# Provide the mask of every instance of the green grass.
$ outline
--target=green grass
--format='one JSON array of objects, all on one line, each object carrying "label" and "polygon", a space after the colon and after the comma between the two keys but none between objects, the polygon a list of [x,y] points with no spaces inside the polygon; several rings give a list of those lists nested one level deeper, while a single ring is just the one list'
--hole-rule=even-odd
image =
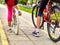
[{"label": "green grass", "polygon": [[[56,18],[54,14],[52,16],[53,21],[54,20],[56,20]],[[60,13],[58,13],[57,15],[58,17],[59,22],[60,20]]]},{"label": "green grass", "polygon": [[32,13],[32,9],[28,8],[23,7],[25,6],[20,6],[20,10],[30,13]]}]

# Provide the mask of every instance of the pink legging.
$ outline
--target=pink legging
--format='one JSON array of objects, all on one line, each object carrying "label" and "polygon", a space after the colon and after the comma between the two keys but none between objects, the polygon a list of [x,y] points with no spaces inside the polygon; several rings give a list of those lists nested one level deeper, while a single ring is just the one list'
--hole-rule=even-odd
[{"label": "pink legging", "polygon": [[13,14],[12,16],[13,10],[13,6],[11,6],[7,5],[8,11],[8,21],[11,22],[12,20],[12,18]]}]

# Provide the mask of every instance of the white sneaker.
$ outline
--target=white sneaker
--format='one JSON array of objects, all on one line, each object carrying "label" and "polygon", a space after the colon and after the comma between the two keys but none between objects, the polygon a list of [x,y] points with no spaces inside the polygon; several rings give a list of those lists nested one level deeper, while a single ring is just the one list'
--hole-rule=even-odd
[{"label": "white sneaker", "polygon": [[7,32],[12,32],[12,31],[11,27],[8,27]]},{"label": "white sneaker", "polygon": [[32,32],[33,35],[37,37],[39,37],[39,32]]}]

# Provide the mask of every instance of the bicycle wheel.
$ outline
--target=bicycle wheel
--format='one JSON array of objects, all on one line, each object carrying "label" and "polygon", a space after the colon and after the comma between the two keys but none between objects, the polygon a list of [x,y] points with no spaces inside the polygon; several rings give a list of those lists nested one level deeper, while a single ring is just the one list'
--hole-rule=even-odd
[{"label": "bicycle wheel", "polygon": [[[51,16],[49,13],[48,18],[49,23],[47,25],[48,34],[51,40],[55,42],[59,41],[60,39],[60,18],[59,20],[60,12],[60,8],[57,6],[53,6],[51,9],[50,14],[51,12]],[[58,18],[59,23],[56,21],[56,15]],[[52,19],[51,21],[50,19],[50,15]],[[49,22],[53,21],[52,22],[52,23]]]},{"label": "bicycle wheel", "polygon": [[18,16],[18,12],[15,8],[13,11],[13,15],[12,26],[13,30],[12,30],[17,36],[19,33],[19,21]]},{"label": "bicycle wheel", "polygon": [[17,35],[19,34],[19,29],[18,18],[16,15],[14,15],[13,20],[13,24],[12,25],[14,33]]},{"label": "bicycle wheel", "polygon": [[[32,21],[35,28],[36,26],[37,19],[38,9],[38,5],[35,5],[32,10]],[[40,29],[43,25],[44,21],[43,22],[43,17],[42,15],[41,20]]]}]

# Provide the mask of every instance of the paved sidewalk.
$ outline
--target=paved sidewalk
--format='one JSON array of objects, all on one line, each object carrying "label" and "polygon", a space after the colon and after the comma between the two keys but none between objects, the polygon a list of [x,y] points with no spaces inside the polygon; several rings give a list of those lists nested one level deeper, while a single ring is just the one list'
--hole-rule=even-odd
[{"label": "paved sidewalk", "polygon": [[3,45],[8,45],[9,44],[6,36],[5,31],[3,28],[3,26],[1,20],[0,21],[0,32],[1,42],[0,43]]},{"label": "paved sidewalk", "polygon": [[1,35],[0,38],[0,45],[2,45],[1,39]]},{"label": "paved sidewalk", "polygon": [[[35,37],[32,35],[32,32],[34,28],[33,24],[32,25],[31,14],[28,13],[27,12],[22,11],[22,16],[17,17],[19,18],[19,35],[15,35],[15,33],[12,32],[12,33],[10,33],[5,30],[9,42],[9,45],[60,45],[60,42],[55,43],[51,41],[49,37],[48,34],[46,34],[46,33],[40,30],[40,37]],[[7,20],[6,20],[7,19],[7,16],[6,15],[7,15],[7,12],[3,12],[4,13],[3,15],[3,18],[1,18],[2,21],[5,28],[7,27]],[[2,14],[0,15],[0,17],[2,16]],[[3,7],[1,11],[3,10]],[[6,8],[4,8],[5,10]],[[6,21],[4,22],[4,21]],[[5,13],[6,13],[6,14]],[[6,16],[6,17],[5,17]],[[6,23],[5,22],[6,22]]]},{"label": "paved sidewalk", "polygon": [[[20,21],[19,20],[20,23],[19,24],[20,26],[19,35],[15,35],[14,33],[7,33],[6,31],[10,44],[11,45],[59,45],[60,43],[60,42],[56,43],[52,42],[47,34],[41,31],[40,32],[40,37],[34,37],[32,34],[32,32],[34,28],[32,25],[31,19],[31,15],[30,14],[23,11],[21,12],[23,13],[22,16],[19,17]],[[28,20],[27,18],[28,16]]]}]

